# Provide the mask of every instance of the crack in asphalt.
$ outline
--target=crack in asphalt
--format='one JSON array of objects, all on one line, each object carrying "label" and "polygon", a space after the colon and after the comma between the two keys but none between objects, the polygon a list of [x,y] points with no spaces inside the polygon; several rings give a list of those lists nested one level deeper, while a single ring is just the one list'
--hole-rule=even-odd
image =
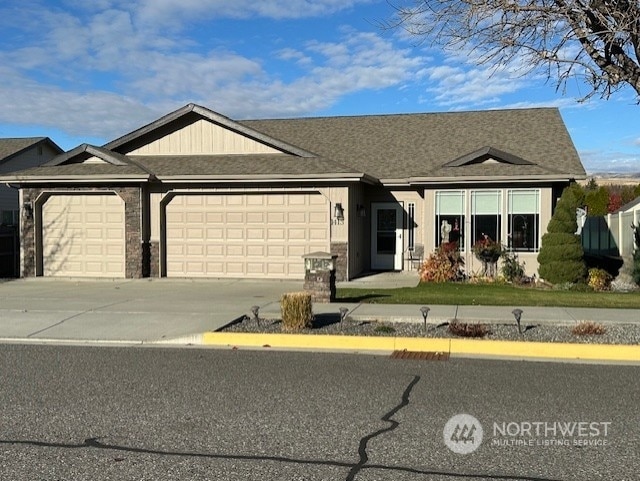
[{"label": "crack in asphalt", "polygon": [[392,419],[394,415],[398,413],[403,408],[409,405],[410,401],[409,399],[411,392],[420,379],[420,376],[416,375],[403,392],[400,403],[398,404],[388,412],[382,416],[381,420],[390,423],[390,425],[361,438],[358,451],[360,459],[358,463],[352,467],[345,481],[353,481],[357,475],[363,468],[369,459],[367,451],[368,443],[373,439],[394,430],[399,426],[399,422]]},{"label": "crack in asphalt", "polygon": [[[341,468],[354,468],[353,463],[330,460],[306,459],[290,458],[281,456],[255,455],[239,455],[177,451],[164,451],[153,449],[123,446],[101,442],[98,437],[84,439],[83,443],[73,444],[28,440],[0,440],[0,445],[27,445],[37,447],[68,449],[83,449],[90,448],[132,453],[171,456],[240,461],[268,461],[304,465],[327,466]],[[549,478],[476,473],[472,474],[420,469],[404,466],[395,465],[391,466],[380,464],[367,464],[361,466],[360,469],[382,470],[392,472],[399,472],[424,476],[436,476],[449,477],[453,479],[466,479],[475,480],[480,479],[501,481],[564,481],[557,478]]]},{"label": "crack in asphalt", "polygon": [[377,464],[370,464],[367,449],[371,440],[397,429],[400,423],[392,418],[399,412],[410,404],[410,396],[415,385],[420,381],[421,377],[416,375],[404,390],[400,402],[379,419],[390,424],[388,426],[377,430],[361,438],[358,447],[359,461],[355,464],[343,461],[315,459],[302,459],[279,456],[259,455],[240,455],[178,451],[165,451],[153,449],[124,446],[102,442],[99,437],[87,438],[83,443],[73,444],[28,440],[0,440],[0,445],[27,445],[37,447],[71,449],[80,449],[91,448],[140,454],[144,454],[240,461],[267,461],[300,465],[328,466],[338,468],[351,468],[345,481],[354,481],[357,475],[364,470],[380,470],[392,472],[399,472],[424,476],[434,476],[449,477],[453,479],[484,479],[500,481],[563,481],[559,479],[524,476],[516,476],[493,474],[473,474],[419,469],[406,466]]}]

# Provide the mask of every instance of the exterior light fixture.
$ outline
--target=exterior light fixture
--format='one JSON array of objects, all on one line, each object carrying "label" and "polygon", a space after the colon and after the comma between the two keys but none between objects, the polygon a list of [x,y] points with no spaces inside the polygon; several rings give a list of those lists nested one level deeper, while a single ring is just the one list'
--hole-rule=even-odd
[{"label": "exterior light fixture", "polygon": [[30,201],[28,201],[23,203],[23,212],[26,219],[32,219],[33,217],[33,203]]},{"label": "exterior light fixture", "polygon": [[344,211],[343,207],[341,203],[337,203],[335,204],[334,213],[334,218],[337,223],[342,223],[344,220]]},{"label": "exterior light fixture", "polygon": [[366,213],[365,206],[362,204],[357,204],[356,209],[357,215],[362,218],[366,217]]},{"label": "exterior light fixture", "polygon": [[512,312],[517,323],[519,333],[522,335],[521,322],[521,318],[523,311],[524,310],[518,309],[514,309]]},{"label": "exterior light fixture", "polygon": [[424,323],[424,330],[426,334],[427,326],[427,317],[430,310],[430,308],[426,306],[422,306],[420,309],[420,311],[423,317]]}]

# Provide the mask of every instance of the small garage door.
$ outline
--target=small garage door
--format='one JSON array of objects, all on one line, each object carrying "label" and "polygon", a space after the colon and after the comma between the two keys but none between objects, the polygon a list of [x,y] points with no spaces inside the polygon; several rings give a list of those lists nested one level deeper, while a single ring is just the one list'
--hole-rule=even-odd
[{"label": "small garage door", "polygon": [[42,263],[44,276],[98,277],[125,277],[125,233],[124,202],[118,195],[52,195],[44,204],[42,210]]},{"label": "small garage door", "polygon": [[267,194],[236,194],[178,195],[169,202],[166,211],[166,268],[168,277],[233,277],[302,279],[304,275],[303,254],[316,251],[327,251],[329,247],[329,206],[326,198],[318,193],[280,194],[271,193]]}]

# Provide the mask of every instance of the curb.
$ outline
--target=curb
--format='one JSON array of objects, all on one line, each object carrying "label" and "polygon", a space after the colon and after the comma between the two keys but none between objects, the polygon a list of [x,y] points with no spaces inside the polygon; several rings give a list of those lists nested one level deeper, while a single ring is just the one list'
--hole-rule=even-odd
[{"label": "curb", "polygon": [[583,344],[505,341],[458,339],[357,336],[285,334],[237,333],[207,332],[202,334],[202,345],[235,348],[272,348],[283,349],[360,352],[369,351],[389,352],[400,350],[423,352],[443,352],[456,357],[482,357],[520,359],[622,362],[640,363],[640,345]]}]

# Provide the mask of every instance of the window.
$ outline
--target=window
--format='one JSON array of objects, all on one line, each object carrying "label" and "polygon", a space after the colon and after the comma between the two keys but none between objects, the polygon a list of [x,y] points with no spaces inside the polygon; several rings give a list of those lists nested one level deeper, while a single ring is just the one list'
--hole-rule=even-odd
[{"label": "window", "polygon": [[539,211],[540,193],[539,189],[518,189],[518,190],[508,190],[508,247],[517,251],[537,251],[539,247]]},{"label": "window", "polygon": [[415,203],[411,202],[412,203],[408,203],[408,221],[407,225],[408,233],[408,250],[412,252],[415,250],[415,226],[416,228],[415,219]]},{"label": "window", "polygon": [[502,198],[501,191],[497,190],[489,190],[485,191],[471,191],[471,224],[472,236],[471,243],[473,244],[479,240],[488,237],[495,241],[501,242],[501,224]]},{"label": "window", "polygon": [[436,241],[436,246],[440,246],[444,242],[458,242],[460,250],[464,247],[465,197],[465,191],[436,191],[436,227],[435,231]]},{"label": "window", "polygon": [[19,211],[6,210],[2,210],[4,211],[1,211],[2,215],[2,225],[6,225],[10,226],[17,225],[18,223],[19,215]]}]

